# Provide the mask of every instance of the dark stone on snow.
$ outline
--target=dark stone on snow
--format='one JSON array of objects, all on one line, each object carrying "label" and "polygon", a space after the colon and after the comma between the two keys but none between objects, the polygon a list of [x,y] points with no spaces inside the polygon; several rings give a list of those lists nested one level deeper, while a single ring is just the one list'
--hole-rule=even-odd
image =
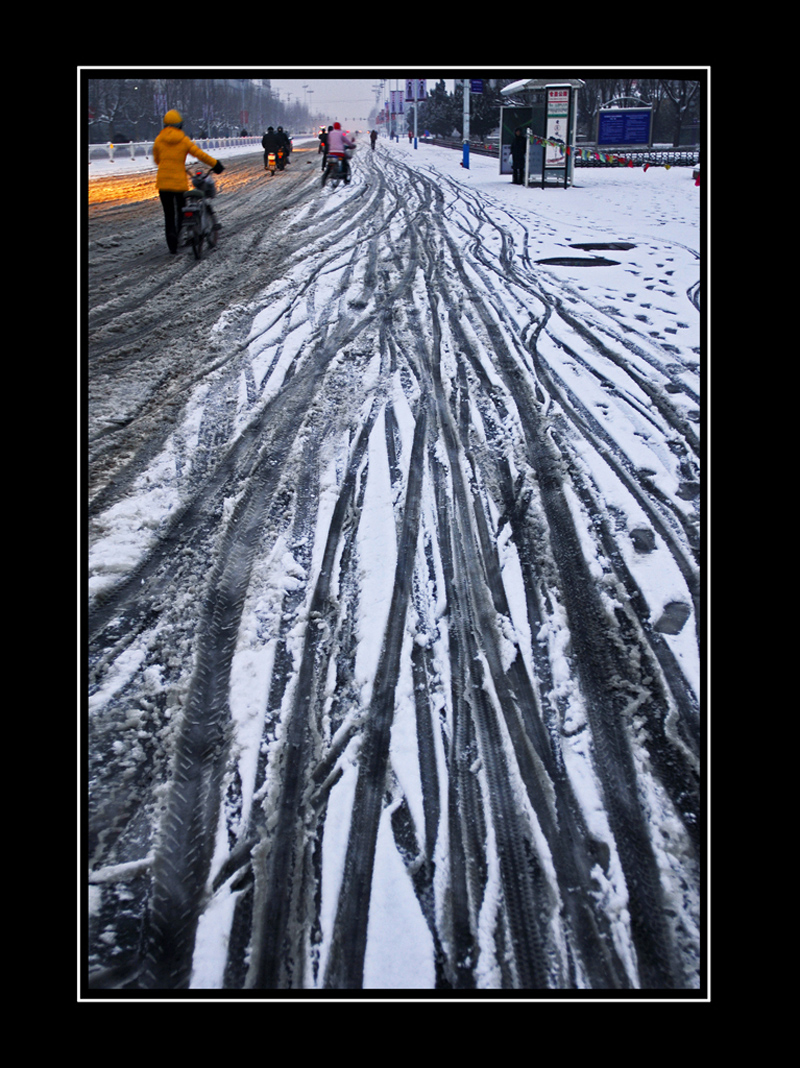
[{"label": "dark stone on snow", "polygon": [[655,625],[655,630],[661,633],[668,634],[678,634],[683,628],[690,614],[690,607],[686,604],[682,602],[671,602],[665,606],[664,612]]}]

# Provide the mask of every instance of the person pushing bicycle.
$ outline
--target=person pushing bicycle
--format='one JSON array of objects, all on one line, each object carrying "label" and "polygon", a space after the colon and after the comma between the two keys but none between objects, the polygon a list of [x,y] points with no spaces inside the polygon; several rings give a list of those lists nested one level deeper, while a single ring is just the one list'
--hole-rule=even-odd
[{"label": "person pushing bicycle", "polygon": [[186,155],[191,155],[207,165],[218,175],[224,170],[223,164],[206,153],[183,132],[183,118],[177,110],[171,108],[164,116],[164,127],[155,139],[153,146],[153,158],[157,166],[156,183],[164,213],[166,240],[170,253],[176,253],[186,191],[190,188],[185,165]]}]

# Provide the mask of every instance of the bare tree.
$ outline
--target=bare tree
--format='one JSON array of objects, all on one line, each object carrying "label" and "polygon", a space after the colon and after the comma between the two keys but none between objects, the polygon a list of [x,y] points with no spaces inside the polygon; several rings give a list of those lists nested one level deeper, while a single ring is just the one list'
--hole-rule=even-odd
[{"label": "bare tree", "polygon": [[660,81],[660,85],[664,93],[673,105],[674,113],[672,131],[672,141],[674,146],[678,146],[681,142],[681,136],[684,126],[697,115],[699,110],[700,82],[696,81],[680,79],[669,80],[665,79]]}]

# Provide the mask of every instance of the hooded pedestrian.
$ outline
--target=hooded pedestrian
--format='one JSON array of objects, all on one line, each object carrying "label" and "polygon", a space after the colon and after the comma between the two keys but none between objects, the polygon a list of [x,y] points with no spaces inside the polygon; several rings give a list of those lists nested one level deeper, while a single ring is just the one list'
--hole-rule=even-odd
[{"label": "hooded pedestrian", "polygon": [[195,157],[219,174],[225,169],[222,164],[199,148],[183,131],[183,118],[177,110],[171,109],[164,116],[164,127],[155,139],[153,146],[153,159],[157,166],[156,183],[164,213],[166,240],[170,252],[176,254],[186,192],[191,188],[185,165],[187,154]]}]

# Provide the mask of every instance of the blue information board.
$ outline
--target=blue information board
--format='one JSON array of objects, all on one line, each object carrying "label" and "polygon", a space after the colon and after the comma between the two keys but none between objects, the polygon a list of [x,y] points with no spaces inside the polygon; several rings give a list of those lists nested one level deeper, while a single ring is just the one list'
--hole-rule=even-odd
[{"label": "blue information board", "polygon": [[597,142],[599,146],[606,145],[650,145],[652,108],[631,108],[629,109],[613,109],[601,110],[599,114]]}]

